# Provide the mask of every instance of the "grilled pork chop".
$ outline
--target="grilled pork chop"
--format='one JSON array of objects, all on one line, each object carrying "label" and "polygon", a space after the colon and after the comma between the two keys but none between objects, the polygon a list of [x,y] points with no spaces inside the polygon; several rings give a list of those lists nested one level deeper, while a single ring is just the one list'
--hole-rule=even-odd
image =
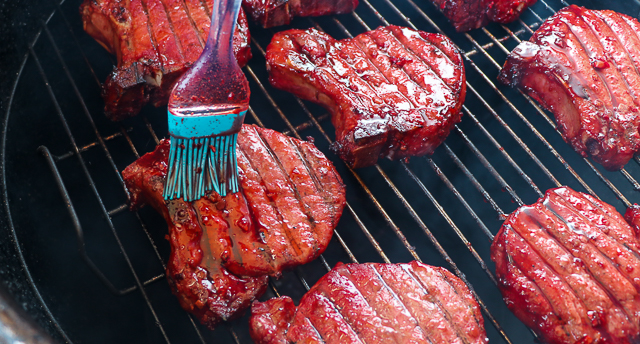
[{"label": "grilled pork chop", "polygon": [[169,146],[169,140],[162,141],[155,151],[145,155],[123,171],[123,177],[131,196],[131,205],[134,209],[148,203],[162,214],[169,225],[171,254],[167,269],[167,277],[183,308],[193,313],[205,324],[212,327],[221,320],[227,320],[244,310],[252,300],[263,293],[267,275],[279,275],[282,270],[306,263],[320,255],[328,245],[345,203],[344,187],[332,164],[310,143],[291,138],[271,130],[244,124],[238,138],[237,152],[241,192],[221,197],[215,193],[192,203],[186,203],[180,199],[165,204],[162,195],[166,175]]},{"label": "grilled pork chop", "polygon": [[321,104],[331,112],[333,123],[336,129],[336,141],[331,148],[353,168],[374,165],[379,157],[394,159],[431,154],[446,137],[454,124],[459,122],[461,117],[460,110],[466,94],[465,72],[461,56],[453,43],[444,36],[396,26],[388,26],[364,33],[352,39],[336,40],[324,33],[313,29],[305,31],[293,29],[275,34],[267,49],[266,56],[270,82],[274,87],[288,91],[301,98]]},{"label": "grilled pork chop", "polygon": [[[84,0],[80,7],[80,11],[85,31],[94,38],[111,53],[117,56],[117,66],[108,77],[103,86],[103,96],[105,103],[105,113],[111,120],[119,120],[136,115],[144,105],[150,102],[155,106],[161,106],[167,103],[170,91],[177,80],[201,54],[209,32],[212,0]],[[241,9],[238,17],[236,30],[234,34],[234,52],[240,66],[244,66],[251,57],[249,32],[245,14]]]},{"label": "grilled pork chop", "polygon": [[505,23],[509,23],[517,19],[524,10],[535,3],[537,0],[430,0],[437,6],[449,20],[458,32],[463,32],[483,27],[492,22]]},{"label": "grilled pork chop", "polygon": [[640,30],[640,23],[634,18],[608,10],[596,11],[572,5],[558,12],[541,26],[528,42],[521,43],[509,56],[500,75],[499,79],[506,84],[520,88],[554,114],[559,129],[564,139],[582,156],[589,156],[609,170],[619,170],[640,150],[640,135],[638,131],[640,120],[638,106],[640,102],[640,38],[636,35]]},{"label": "grilled pork chop", "polygon": [[358,0],[325,0],[321,1],[315,0],[244,0],[243,5],[248,14],[251,19],[266,28],[289,24],[294,17],[318,16],[336,14],[341,14],[351,12],[358,6]]},{"label": "grilled pork chop", "polygon": [[250,321],[250,333],[256,344],[307,343],[387,343],[476,344],[488,342],[478,304],[464,283],[445,269],[426,265],[415,261],[405,264],[339,264],[324,276],[303,296],[297,309],[289,297],[283,297],[262,302],[254,301]]},{"label": "grilled pork chop", "polygon": [[[520,320],[537,333],[542,342],[551,344],[570,343],[639,343],[640,339],[640,244],[637,235],[639,227],[632,228],[613,207],[589,195],[578,192],[566,187],[547,190],[545,197],[534,204],[521,207],[509,216],[495,238],[491,248],[491,259],[495,262],[498,285],[508,306]],[[634,211],[628,211],[627,219],[637,218],[639,207]]]}]

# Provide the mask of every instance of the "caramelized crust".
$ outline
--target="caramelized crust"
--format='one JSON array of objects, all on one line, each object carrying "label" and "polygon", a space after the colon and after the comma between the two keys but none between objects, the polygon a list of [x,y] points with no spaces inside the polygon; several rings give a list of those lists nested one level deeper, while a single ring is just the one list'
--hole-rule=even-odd
[{"label": "caramelized crust", "polygon": [[[84,30],[117,58],[117,65],[103,85],[103,96],[105,103],[105,113],[111,120],[119,120],[136,115],[144,105],[150,102],[155,106],[161,106],[166,104],[171,90],[175,82],[199,56],[207,39],[210,24],[212,0],[84,0],[80,7]],[[234,37],[234,52],[240,66],[244,66],[251,57],[249,43],[250,39],[246,17],[241,8]]]},{"label": "caramelized crust", "polygon": [[339,264],[322,278],[304,295],[296,310],[288,296],[263,302],[253,302],[250,328],[252,337],[257,344],[294,343],[383,343],[477,344],[488,342],[484,329],[484,323],[477,303],[464,283],[445,269],[429,266],[415,261],[407,264]]},{"label": "caramelized crust", "polygon": [[460,110],[466,94],[465,74],[461,56],[451,41],[443,36],[396,26],[388,26],[364,33],[352,39],[336,40],[317,30],[289,30],[275,34],[267,49],[266,55],[270,81],[273,86],[293,93],[297,96],[324,105],[332,114],[332,122],[336,129],[336,141],[332,148],[341,158],[354,168],[374,165],[379,157],[394,159],[431,154],[446,137],[454,124],[460,121],[461,114]]},{"label": "caramelized crust", "polygon": [[[495,238],[491,248],[491,257],[495,264],[500,289],[509,308],[546,343],[638,343],[640,339],[640,245],[636,235],[637,227],[633,229],[613,207],[588,195],[574,191],[567,187],[547,190],[545,197],[534,204],[521,207],[509,216]],[[637,218],[637,212],[627,211],[627,219]]]},{"label": "caramelized crust", "polygon": [[183,308],[193,313],[205,324],[212,328],[219,321],[234,317],[248,307],[251,301],[262,294],[266,286],[266,275],[278,276],[282,270],[312,261],[326,249],[345,204],[344,185],[330,162],[310,143],[291,138],[271,130],[245,124],[239,134],[237,150],[241,192],[221,197],[215,193],[192,203],[186,203],[180,199],[165,203],[162,197],[169,149],[169,140],[162,141],[156,150],[143,156],[123,171],[123,177],[131,196],[131,207],[136,208],[148,203],[162,214],[169,225],[171,254],[167,269],[167,277]]},{"label": "caramelized crust", "polygon": [[640,40],[637,33],[640,29],[640,23],[634,18],[608,10],[598,11],[571,5],[547,20],[535,33],[529,41],[521,43],[509,56],[499,77],[503,83],[520,88],[554,114],[559,129],[565,141],[584,157],[590,156],[608,170],[619,170],[640,150],[640,113],[638,109],[640,92]]}]

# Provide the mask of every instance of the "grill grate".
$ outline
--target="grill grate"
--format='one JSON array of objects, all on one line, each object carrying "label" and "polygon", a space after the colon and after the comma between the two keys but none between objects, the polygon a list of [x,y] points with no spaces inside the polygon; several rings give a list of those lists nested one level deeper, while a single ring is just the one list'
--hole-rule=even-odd
[{"label": "grill grate", "polygon": [[[337,262],[402,262],[414,259],[448,268],[467,283],[481,305],[491,342],[532,343],[535,337],[512,316],[501,301],[489,256],[489,246],[504,217],[518,206],[535,201],[547,188],[566,185],[599,197],[621,210],[636,199],[640,184],[634,179],[640,164],[638,157],[619,173],[608,172],[580,157],[562,141],[553,121],[532,99],[517,91],[497,86],[495,79],[506,54],[522,40],[527,39],[546,18],[568,3],[564,1],[540,0],[516,22],[507,26],[494,24],[470,33],[456,34],[429,1],[422,0],[419,5],[412,0],[363,0],[355,13],[326,18],[296,19],[295,27],[315,27],[337,38],[351,37],[380,25],[396,24],[449,35],[463,51],[467,71],[468,89],[463,119],[433,156],[397,162],[381,161],[374,167],[352,171],[326,149],[334,136],[325,109],[268,86],[264,64],[264,50],[275,30],[251,29],[253,58],[245,70],[253,91],[248,121],[278,130],[299,138],[311,136],[322,151],[334,161],[347,186],[347,205],[331,244],[319,260],[284,274],[281,280],[271,279],[266,297],[289,295],[296,299]],[[163,303],[176,304],[175,298],[163,299],[149,289],[156,286],[167,289],[164,273],[168,247],[160,241],[165,227],[156,228],[161,221],[141,212],[131,214],[127,209],[127,194],[119,172],[130,162],[155,146],[166,133],[162,109],[144,109],[142,116],[116,124],[105,121],[99,104],[92,104],[76,80],[83,69],[89,71],[94,90],[104,77],[106,53],[92,49],[96,44],[84,39],[77,16],[78,0],[59,3],[55,14],[43,26],[44,39],[36,39],[29,52],[27,68],[34,67],[47,91],[42,97],[51,101],[51,116],[57,116],[62,126],[64,145],[40,142],[39,152],[44,156],[72,220],[80,257],[115,298],[142,298],[153,326],[132,325],[162,342],[183,343],[185,338],[201,343],[222,342],[251,343],[247,330],[246,318],[220,326],[213,332],[206,330],[187,314],[167,312]],[[94,222],[104,222],[100,229],[110,233],[114,242],[104,243],[125,261],[115,273],[132,276],[133,284],[125,284],[111,269],[103,270],[108,256],[86,237],[95,235]],[[42,302],[61,339],[71,343],[76,338],[67,331],[68,318],[58,315],[59,307],[44,295]],[[125,238],[125,232],[140,230],[145,241],[147,255],[140,257]],[[90,196],[101,218],[89,222],[78,208]],[[94,135],[89,139],[75,126],[71,117],[85,121]],[[96,154],[106,161],[106,171],[91,169],[92,157]],[[72,88],[60,90],[51,75],[60,75],[59,70]],[[79,53],[84,64],[80,67],[69,62],[69,56]],[[60,104],[75,103],[81,114],[73,114]],[[141,259],[154,265],[140,270]],[[172,317],[183,319],[175,330]],[[47,55],[44,45],[49,46],[54,55]],[[41,284],[34,282],[37,289],[47,289]],[[90,308],[84,312],[101,312]]]}]

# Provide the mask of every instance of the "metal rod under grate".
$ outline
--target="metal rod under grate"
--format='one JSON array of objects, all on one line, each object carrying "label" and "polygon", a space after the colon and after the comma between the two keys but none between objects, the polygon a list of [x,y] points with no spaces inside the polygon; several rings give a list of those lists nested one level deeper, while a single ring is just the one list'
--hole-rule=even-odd
[{"label": "metal rod under grate", "polygon": [[[617,199],[616,207],[629,206],[640,186],[633,176],[639,166],[630,166],[618,173],[602,171],[590,161],[577,156],[563,143],[552,119],[528,96],[496,85],[495,79],[504,57],[516,44],[528,38],[543,20],[568,3],[540,0],[518,21],[507,26],[495,25],[465,34],[455,34],[447,27],[438,26],[443,21],[437,9],[426,0],[419,5],[412,0],[363,0],[355,13],[328,18],[299,19],[295,26],[309,25],[331,33],[335,38],[350,37],[380,25],[396,24],[449,35],[463,49],[469,90],[462,120],[432,157],[415,158],[410,162],[383,161],[370,168],[355,171],[333,158],[348,187],[347,206],[329,249],[317,261],[289,272],[280,280],[271,279],[267,296],[300,295],[339,260],[354,262],[374,261],[399,262],[415,259],[429,264],[446,266],[469,286],[482,308],[492,342],[520,343],[533,341],[533,336],[514,320],[500,301],[488,256],[488,247],[502,220],[519,205],[531,203],[549,187],[568,185],[609,201]],[[36,45],[30,51],[68,141],[70,150],[52,153],[45,143],[40,151],[45,155],[73,221],[81,257],[112,294],[122,297],[140,293],[163,341],[182,342],[180,337],[165,331],[167,321],[157,314],[158,303],[175,301],[152,299],[146,290],[155,284],[164,283],[165,254],[155,238],[157,229],[146,224],[143,214],[135,213],[135,222],[126,222],[127,228],[117,228],[119,218],[127,215],[128,196],[120,175],[121,167],[117,162],[124,153],[113,149],[121,140],[129,150],[126,154],[138,158],[144,151],[135,136],[148,135],[156,145],[166,132],[144,115],[113,127],[94,123],[94,119],[104,114],[90,111],[57,42],[61,38],[54,36],[47,22],[42,25],[46,39],[72,87],[69,93],[80,106],[95,135],[94,142],[79,145],[59,100],[59,92],[54,90]],[[264,49],[274,29],[255,34],[252,43],[254,58],[245,70],[253,91],[249,120],[300,138],[312,135],[321,147],[327,147],[333,136],[326,112],[314,105],[271,88],[266,80],[264,66]],[[96,200],[104,222],[113,234],[114,246],[126,262],[134,284],[123,286],[113,282],[100,268],[100,257],[85,240],[88,225],[80,220],[74,206],[74,194],[67,189],[71,180],[84,186]],[[131,250],[120,239],[120,231],[141,229],[154,256],[156,274],[147,278],[141,277],[130,258]],[[198,342],[207,343],[224,331],[228,339],[237,343],[250,343],[246,330],[246,319],[221,326],[211,334],[184,312],[190,324],[184,331],[192,331]],[[101,179],[93,176],[86,155],[99,149],[108,162],[109,177],[117,181],[122,190],[109,190],[119,195],[119,202],[103,202],[106,195],[98,189]],[[59,5],[58,12],[95,81],[99,84],[92,62],[63,8]],[[60,173],[61,166],[73,159],[80,165],[76,175],[69,177]],[[72,342],[62,326],[57,325],[62,337]],[[52,320],[57,323],[56,314],[51,313]],[[639,159],[629,165],[640,165]]]}]

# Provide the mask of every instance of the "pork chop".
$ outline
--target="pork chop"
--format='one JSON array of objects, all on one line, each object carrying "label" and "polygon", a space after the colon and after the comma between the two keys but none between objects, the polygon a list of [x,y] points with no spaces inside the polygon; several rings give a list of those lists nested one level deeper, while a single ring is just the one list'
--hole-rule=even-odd
[{"label": "pork chop", "polygon": [[199,200],[189,203],[179,199],[165,203],[162,194],[166,177],[169,141],[164,139],[154,152],[146,154],[123,171],[123,177],[131,196],[131,207],[135,209],[147,203],[162,214],[169,225],[171,254],[167,268],[167,277],[183,308],[193,313],[205,324],[212,327],[221,320],[226,320],[242,312],[254,298],[259,297],[264,290],[267,275],[278,276],[282,271],[315,259],[326,249],[345,204],[344,184],[333,166],[312,143],[291,138],[271,130],[245,124],[239,134],[237,150],[240,192],[221,197],[214,192]]},{"label": "pork chop", "polygon": [[488,342],[478,304],[465,284],[445,269],[413,261],[405,264],[339,264],[324,276],[303,296],[297,309],[289,297],[283,297],[269,300],[263,303],[254,300],[250,322],[250,333],[256,344],[317,343],[417,343],[442,344],[479,344]]},{"label": "pork chop", "polygon": [[388,26],[364,33],[350,39],[336,40],[325,33],[312,29],[304,31],[295,29],[276,33],[267,49],[266,56],[270,82],[274,87],[288,91],[301,98],[321,104],[331,112],[337,136],[332,149],[351,166],[355,168],[373,165],[381,157],[396,159],[432,154],[436,147],[446,138],[454,124],[459,123],[461,116],[460,110],[466,94],[465,72],[462,58],[454,44],[444,36],[397,26]]},{"label": "pork chop", "polygon": [[491,259],[495,262],[498,284],[508,308],[540,337],[541,342],[553,344],[594,343],[640,343],[640,242],[637,237],[637,228],[633,229],[613,207],[589,195],[578,192],[566,187],[547,190],[546,195],[534,204],[520,207],[507,218],[491,246]]},{"label": "pork chop", "polygon": [[583,157],[590,156],[608,170],[620,170],[640,149],[640,112],[637,107],[640,103],[640,39],[637,34],[640,29],[640,23],[634,18],[609,10],[591,10],[572,5],[561,10],[551,17],[536,31],[529,41],[521,43],[508,57],[499,77],[501,82],[521,89],[553,114],[562,137]]}]

